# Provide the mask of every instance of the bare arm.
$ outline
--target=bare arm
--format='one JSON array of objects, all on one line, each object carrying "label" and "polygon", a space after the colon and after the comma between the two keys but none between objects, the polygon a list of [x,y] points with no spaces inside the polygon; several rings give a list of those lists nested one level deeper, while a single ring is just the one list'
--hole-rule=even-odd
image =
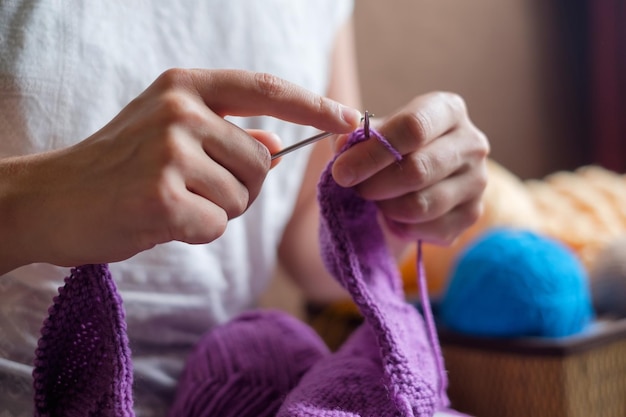
[{"label": "bare arm", "polygon": [[[384,146],[374,140],[359,143],[339,156],[333,166],[333,176],[339,185],[354,188],[361,197],[375,202],[379,209],[381,224],[391,250],[398,256],[408,244],[420,240],[444,245],[449,244],[478,218],[482,209],[481,200],[486,183],[486,159],[489,149],[487,138],[471,122],[463,99],[454,93],[435,92],[416,97],[398,111],[376,121],[375,126],[404,157],[398,164]],[[315,189],[320,173],[332,154],[331,142],[322,142],[313,151],[294,215],[286,230],[280,249],[280,258],[287,271],[302,288],[310,301],[327,302],[346,296],[342,288],[327,274],[322,266],[317,240],[318,210]],[[328,95],[339,101],[357,107],[360,101],[357,78],[352,24],[348,23],[339,33],[334,51],[332,73]]]},{"label": "bare arm", "polygon": [[348,132],[358,124],[359,113],[271,75],[233,70],[169,70],[160,77],[138,97],[130,103],[107,125],[87,139],[69,148],[33,155],[0,160],[0,274],[22,265],[35,262],[45,262],[64,266],[119,261],[164,242],[175,240],[191,243],[207,243],[219,237],[224,231],[228,220],[243,213],[255,199],[271,166],[270,153],[280,148],[279,140],[267,131],[243,131],[222,118],[227,115],[245,116],[266,114],[297,123],[304,123],[335,132]]},{"label": "bare arm", "polygon": [[[324,140],[314,146],[293,215],[284,233],[279,252],[280,261],[288,274],[304,292],[307,299],[316,302],[327,302],[346,297],[346,292],[328,273],[322,264],[317,237],[318,231],[319,211],[316,198],[316,187],[322,171],[333,154],[332,145],[334,140]],[[359,109],[361,101],[357,73],[352,21],[350,21],[339,32],[333,52],[330,80],[327,95],[337,101]]]}]

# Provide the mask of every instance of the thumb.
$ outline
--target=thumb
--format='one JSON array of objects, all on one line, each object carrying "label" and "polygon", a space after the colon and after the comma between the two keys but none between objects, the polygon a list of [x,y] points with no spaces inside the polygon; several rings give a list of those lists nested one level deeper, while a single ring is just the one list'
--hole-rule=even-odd
[{"label": "thumb", "polygon": [[[258,129],[246,129],[247,133],[266,147],[272,155],[282,149],[282,142],[280,138],[276,133]],[[277,158],[272,160],[270,168],[275,167],[279,162],[281,158]]]}]

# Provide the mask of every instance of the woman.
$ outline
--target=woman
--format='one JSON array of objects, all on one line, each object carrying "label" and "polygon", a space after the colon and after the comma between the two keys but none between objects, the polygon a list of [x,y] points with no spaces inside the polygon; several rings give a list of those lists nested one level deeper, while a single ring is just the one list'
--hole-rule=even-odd
[{"label": "woman", "polygon": [[[0,119],[0,288],[0,411],[15,416],[32,415],[31,364],[41,322],[70,265],[108,262],[124,300],[135,371],[135,403],[138,416],[162,416],[166,411],[188,351],[206,330],[253,306],[268,282],[278,258],[313,301],[327,302],[344,294],[323,269],[318,254],[315,185],[336,144],[358,125],[360,103],[350,16],[353,4],[349,1],[280,1],[227,0],[164,2],[48,2],[33,0],[8,0],[0,11]],[[485,160],[489,147],[484,135],[471,123],[462,99],[449,93],[433,93],[416,97],[396,113],[376,121],[376,128],[405,156],[400,165],[374,140],[350,149],[337,160],[332,171],[337,182],[376,202],[395,251],[417,239],[447,244],[478,217],[486,179]],[[315,132],[310,126],[340,135],[284,157],[273,169],[269,154]]]}]

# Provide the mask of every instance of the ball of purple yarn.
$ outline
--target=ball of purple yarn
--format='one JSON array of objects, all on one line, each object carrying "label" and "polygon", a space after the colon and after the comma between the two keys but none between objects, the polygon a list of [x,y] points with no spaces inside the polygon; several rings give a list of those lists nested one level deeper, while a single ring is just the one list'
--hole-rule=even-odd
[{"label": "ball of purple yarn", "polygon": [[460,255],[451,275],[449,287],[442,300],[439,313],[442,324],[452,330],[472,335],[496,337],[520,337],[525,336],[558,337],[571,335],[580,332],[590,321],[593,315],[591,299],[586,270],[573,252],[558,241],[530,231],[505,228],[497,228],[487,232],[472,243]]}]

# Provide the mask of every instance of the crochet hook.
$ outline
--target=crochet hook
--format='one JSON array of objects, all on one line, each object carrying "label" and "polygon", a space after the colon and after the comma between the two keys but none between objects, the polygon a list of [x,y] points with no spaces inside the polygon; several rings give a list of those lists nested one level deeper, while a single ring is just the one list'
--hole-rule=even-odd
[{"label": "crochet hook", "polygon": [[[334,134],[331,132],[323,132],[303,140],[287,147],[272,155],[270,160],[273,160],[305,146],[316,142]],[[366,137],[369,137],[369,115],[368,111],[365,111],[363,121],[364,119],[364,128],[366,133]]]}]

